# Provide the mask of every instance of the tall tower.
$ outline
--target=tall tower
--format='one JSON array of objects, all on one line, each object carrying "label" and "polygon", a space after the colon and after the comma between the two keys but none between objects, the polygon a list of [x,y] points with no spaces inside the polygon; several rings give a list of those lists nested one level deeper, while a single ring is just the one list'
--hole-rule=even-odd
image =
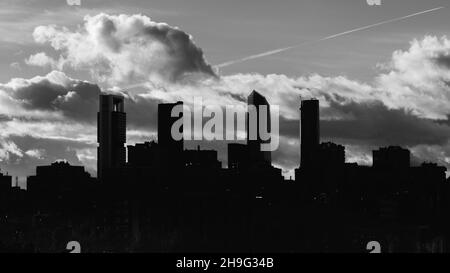
[{"label": "tall tower", "polygon": [[126,114],[124,111],[124,97],[117,95],[101,94],[99,100],[99,110],[97,118],[98,126],[98,141],[99,145],[98,150],[98,178],[102,179],[109,169],[120,167],[125,164],[126,152],[125,148],[126,136]]},{"label": "tall tower", "polygon": [[[260,120],[265,119],[267,126],[267,132],[271,133],[270,105],[266,98],[254,90],[248,97],[248,106],[255,106],[256,110],[256,120],[252,120],[257,123],[255,127],[257,130],[257,139],[250,139],[250,114],[247,114],[247,142],[249,153],[251,163],[252,162],[259,164],[261,163],[271,165],[271,151],[261,151],[261,144],[270,143],[270,139],[266,140],[262,140],[260,136]],[[266,113],[262,113],[260,106],[267,106],[267,111]],[[261,115],[266,114],[265,118]]]},{"label": "tall tower", "polygon": [[[179,105],[183,106],[183,102],[179,102],[175,103],[166,103],[158,105],[158,139],[159,153],[158,160],[161,167],[176,168],[182,167],[184,163],[183,158],[184,140],[175,140],[172,135],[172,127],[174,123],[178,120],[183,117],[183,113],[178,117],[172,117],[172,112],[173,108]],[[182,126],[180,134],[184,128]]]},{"label": "tall tower", "polygon": [[301,116],[301,162],[300,164],[302,168],[307,168],[313,166],[317,160],[316,159],[318,155],[317,152],[319,146],[320,136],[319,108],[319,101],[314,99],[315,100],[303,100],[301,103],[301,110],[300,108]]},{"label": "tall tower", "polygon": [[174,140],[172,136],[172,126],[178,119],[182,118],[182,114],[178,117],[173,117],[171,116],[173,108],[179,105],[183,106],[183,102],[179,102],[175,103],[166,103],[158,105],[158,143],[161,148],[168,149],[176,151],[183,151],[183,140]]}]

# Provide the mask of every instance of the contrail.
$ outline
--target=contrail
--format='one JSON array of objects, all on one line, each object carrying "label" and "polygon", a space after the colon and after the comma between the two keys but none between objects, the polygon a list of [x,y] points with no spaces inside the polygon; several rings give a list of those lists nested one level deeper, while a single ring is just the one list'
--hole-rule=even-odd
[{"label": "contrail", "polygon": [[306,42],[301,44],[277,49],[253,55],[239,59],[222,63],[215,66],[215,67],[220,68],[243,62],[250,60],[259,58],[275,54],[303,46],[309,44],[323,41],[335,38],[356,32],[368,29],[382,25],[399,21],[404,20],[411,17],[417,16],[423,14],[433,12],[444,8],[446,7],[439,7],[419,12],[398,18],[392,19],[362,27],[357,28],[329,36],[323,38],[315,41]]}]

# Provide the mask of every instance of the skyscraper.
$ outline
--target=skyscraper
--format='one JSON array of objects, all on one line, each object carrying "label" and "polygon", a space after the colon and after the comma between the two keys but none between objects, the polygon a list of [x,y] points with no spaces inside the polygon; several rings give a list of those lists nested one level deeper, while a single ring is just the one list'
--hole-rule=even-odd
[{"label": "skyscraper", "polygon": [[167,149],[179,151],[183,151],[183,140],[175,140],[172,136],[172,126],[178,119],[182,118],[182,114],[178,117],[173,117],[171,116],[173,108],[179,105],[183,106],[183,102],[179,102],[175,103],[166,103],[158,105],[158,143],[163,149]]},{"label": "skyscraper", "polygon": [[[183,159],[182,155],[184,147],[183,139],[179,140],[175,140],[172,135],[172,127],[175,122],[181,118],[182,118],[183,114],[178,117],[172,117],[172,112],[173,108],[179,105],[183,106],[183,102],[178,102],[176,103],[166,103],[158,105],[158,132],[159,158],[160,163],[161,167],[166,167],[170,165],[173,167],[181,167],[183,164]],[[183,127],[181,127],[180,133],[182,133]]]},{"label": "skyscraper", "polygon": [[[260,131],[260,127],[261,121],[267,123],[266,132],[271,133],[270,105],[265,97],[258,93],[257,91],[253,90],[251,94],[248,97],[248,107],[254,106],[256,110],[256,119],[251,120],[251,113],[247,114],[247,143],[250,157],[250,161],[259,164],[271,164],[271,151],[261,151],[261,144],[266,144],[270,143],[270,139],[266,140],[261,139]],[[251,139],[250,126],[251,128],[251,122],[257,122],[253,125],[257,132],[256,139]],[[260,106],[267,106],[267,112],[262,112]],[[263,116],[264,113],[267,116]]]},{"label": "skyscraper", "polygon": [[98,178],[101,179],[106,174],[109,169],[121,167],[125,164],[126,152],[124,145],[126,141],[126,114],[124,111],[124,97],[117,95],[101,94],[99,100],[99,106],[100,110],[97,117],[98,125],[98,141],[99,145],[98,150]]},{"label": "skyscraper", "polygon": [[306,168],[314,166],[316,160],[314,159],[318,156],[317,153],[317,149],[319,145],[320,137],[319,107],[319,100],[303,100],[301,103],[301,110],[300,108],[301,116],[301,162],[300,164],[302,168]]}]

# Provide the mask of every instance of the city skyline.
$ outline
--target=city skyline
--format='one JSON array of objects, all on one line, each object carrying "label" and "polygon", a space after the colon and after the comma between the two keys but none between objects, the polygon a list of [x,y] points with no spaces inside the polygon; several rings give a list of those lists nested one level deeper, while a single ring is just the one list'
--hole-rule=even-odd
[{"label": "city skyline", "polygon": [[[100,93],[99,98],[97,126],[98,134],[98,159],[97,163],[100,175],[94,178],[100,180],[113,180],[114,174],[122,172],[124,168],[132,167],[149,168],[159,164],[170,166],[174,168],[182,168],[191,166],[189,159],[183,163],[184,154],[191,154],[188,158],[200,157],[201,152],[205,155],[211,152],[215,155],[209,155],[209,159],[218,160],[215,168],[229,170],[247,168],[253,165],[263,168],[273,168],[271,157],[272,152],[261,149],[261,144],[269,142],[261,139],[259,128],[262,122],[267,122],[268,133],[274,138],[274,133],[271,129],[271,121],[267,117],[261,120],[259,110],[255,111],[256,119],[249,119],[249,113],[255,110],[249,108],[245,113],[246,119],[245,130],[246,140],[238,142],[231,141],[227,146],[227,167],[218,158],[218,151],[205,149],[198,145],[193,149],[186,148],[184,140],[175,140],[173,134],[173,128],[180,117],[183,121],[183,112],[177,117],[173,109],[179,106],[183,107],[183,102],[167,103],[158,103],[158,136],[157,140],[147,141],[133,145],[125,145],[126,133],[126,108],[123,95]],[[286,181],[300,180],[297,171],[319,168],[344,168],[344,165],[398,170],[412,167],[429,166],[447,170],[435,162],[427,161],[415,164],[411,160],[411,151],[399,146],[376,147],[371,153],[373,163],[369,166],[347,161],[345,146],[331,142],[322,142],[320,134],[320,103],[318,99],[300,100],[299,115],[300,131],[298,137],[300,143],[299,148],[300,159],[295,170],[295,176],[285,177]],[[254,90],[248,96],[248,107],[265,105],[270,116],[270,105],[265,97]],[[68,166],[84,169],[84,166],[74,166],[64,160],[58,160],[47,166],[35,166],[37,170],[54,166]],[[249,140],[250,132],[257,127],[256,140]],[[13,182],[12,187],[19,187],[17,176]],[[199,168],[211,162],[199,161]],[[183,128],[187,125],[182,124],[180,133],[183,137]],[[209,142],[220,142],[220,140],[213,140]],[[170,168],[165,171],[170,174]],[[237,118],[234,122],[239,122]],[[194,154],[198,152],[198,157]]]},{"label": "city skyline", "polygon": [[[31,253],[66,252],[75,253],[125,252],[136,253],[209,252],[293,253],[316,252],[394,253],[401,252],[440,253],[448,252],[449,179],[445,175],[446,168],[434,163],[424,163],[419,166],[411,166],[411,152],[401,147],[382,147],[373,151],[373,166],[364,166],[346,162],[345,146],[330,142],[320,142],[320,102],[314,99],[301,101],[301,132],[309,132],[301,135],[301,161],[294,180],[282,178],[282,170],[271,165],[271,153],[260,148],[264,142],[261,135],[245,144],[232,143],[228,145],[229,166],[225,169],[219,160],[217,150],[185,149],[182,141],[174,138],[172,128],[179,122],[173,113],[183,102],[158,104],[158,142],[145,142],[127,146],[129,159],[125,163],[126,106],[122,97],[114,94],[100,94],[98,109],[98,144],[100,178],[92,178],[82,166],[74,166],[66,162],[56,162],[46,166],[36,166],[36,174],[27,178],[27,190],[20,189],[11,176],[0,173],[0,215],[2,222],[0,241],[0,252]],[[253,90],[247,98],[249,108],[247,114],[251,116],[252,106],[271,107],[266,98]],[[246,133],[268,121],[263,112],[257,112],[257,119],[248,119]],[[378,251],[372,252],[369,245],[378,245]]]},{"label": "city skyline", "polygon": [[[331,141],[348,147],[348,161],[371,165],[371,151],[376,147],[395,145],[411,148],[413,164],[430,161],[450,167],[449,87],[445,84],[449,79],[450,42],[446,37],[447,9],[381,27],[301,49],[244,63],[218,71],[213,68],[216,64],[287,45],[295,44],[444,5],[443,1],[385,2],[379,7],[370,7],[363,1],[284,1],[284,5],[274,6],[266,2],[243,1],[236,5],[243,10],[233,14],[237,7],[222,2],[213,7],[199,0],[191,3],[197,10],[175,1],[132,1],[127,8],[118,2],[84,1],[78,7],[50,1],[7,1],[2,4],[1,26],[18,28],[3,35],[0,44],[3,48],[0,65],[1,116],[0,169],[22,177],[34,174],[34,167],[65,159],[72,164],[85,166],[92,175],[96,175],[97,158],[96,119],[98,97],[101,91],[124,92],[129,124],[126,146],[156,139],[156,122],[157,103],[188,102],[194,96],[201,96],[211,104],[246,104],[245,99],[253,88],[268,98],[269,103],[281,107],[280,128],[281,138],[280,147],[272,156],[273,163],[284,170],[287,176],[292,175],[299,162],[298,117],[299,98],[318,98],[321,102],[322,141]],[[202,148],[219,150],[219,161],[226,161],[226,143],[220,144],[202,142]],[[15,14],[35,14],[26,22],[16,15],[16,26],[11,26],[8,13]],[[236,29],[230,21],[248,15],[252,9],[255,14],[241,21],[242,29]],[[231,19],[218,16],[217,10],[229,12]],[[80,45],[100,44],[89,51]],[[158,31],[155,22],[168,22]],[[306,14],[315,11],[315,17],[326,19],[321,21]],[[200,21],[214,22],[205,28]],[[141,51],[135,47],[140,41],[144,46]],[[140,38],[134,41],[128,32]],[[157,39],[158,35],[166,35],[167,39]],[[164,54],[170,49],[178,54]],[[189,147],[195,147],[200,143],[191,143]],[[302,15],[295,19],[295,12]]]}]

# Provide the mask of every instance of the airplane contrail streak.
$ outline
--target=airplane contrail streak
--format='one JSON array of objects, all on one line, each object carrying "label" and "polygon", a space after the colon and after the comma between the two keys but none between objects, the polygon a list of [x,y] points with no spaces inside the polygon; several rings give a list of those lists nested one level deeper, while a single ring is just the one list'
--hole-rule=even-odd
[{"label": "airplane contrail streak", "polygon": [[432,9],[419,12],[405,16],[384,21],[366,26],[357,28],[347,31],[325,37],[315,41],[306,42],[301,44],[277,49],[257,54],[249,56],[239,59],[222,63],[215,66],[215,67],[220,68],[229,66],[234,64],[241,63],[246,61],[268,56],[283,52],[289,50],[296,48],[313,43],[324,41],[339,37],[359,31],[368,29],[382,25],[399,21],[416,16],[423,14],[433,12],[444,8],[446,7],[438,7]]}]

